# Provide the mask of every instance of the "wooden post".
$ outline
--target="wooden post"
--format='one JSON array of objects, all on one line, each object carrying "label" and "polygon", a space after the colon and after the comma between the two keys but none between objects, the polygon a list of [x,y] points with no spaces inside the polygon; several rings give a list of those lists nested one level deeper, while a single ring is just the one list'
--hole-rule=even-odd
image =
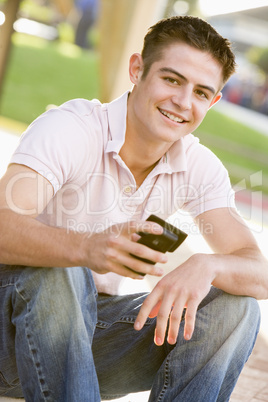
[{"label": "wooden post", "polygon": [[11,38],[13,31],[13,25],[16,19],[17,12],[20,4],[20,0],[7,0],[4,10],[6,20],[2,26],[0,26],[0,96],[1,98],[4,78],[5,73],[8,61],[9,54],[11,45]]},{"label": "wooden post", "polygon": [[61,14],[65,17],[67,17],[71,11],[74,6],[74,1],[72,0],[54,0],[54,2],[57,8]]},{"label": "wooden post", "polygon": [[100,51],[101,91],[101,100],[106,102],[111,100],[120,95],[131,86],[128,75],[128,64],[130,55],[136,52],[140,52],[142,48],[143,40],[148,28],[164,15],[167,3],[167,0],[101,0],[100,30]]},{"label": "wooden post", "polygon": [[117,70],[119,61],[121,57],[122,48],[124,48],[130,21],[135,5],[136,0],[101,0],[100,9],[99,25],[100,35],[99,49],[100,51],[100,64],[101,86],[101,96],[102,101],[109,101]]}]

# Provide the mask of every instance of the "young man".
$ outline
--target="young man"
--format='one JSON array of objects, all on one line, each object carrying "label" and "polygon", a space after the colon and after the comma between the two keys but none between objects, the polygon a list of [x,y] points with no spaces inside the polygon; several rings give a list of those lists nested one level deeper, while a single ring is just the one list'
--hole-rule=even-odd
[{"label": "young man", "polygon": [[[1,386],[1,395],[24,396],[29,401],[96,401],[118,397],[128,393],[151,389],[150,401],[227,401],[254,344],[259,324],[258,298],[268,298],[268,267],[252,235],[236,212],[227,172],[218,159],[191,134],[200,124],[210,107],[220,99],[223,86],[235,69],[235,61],[229,45],[209,24],[197,18],[176,17],[160,21],[146,35],[142,54],[131,55],[129,73],[134,89],[109,104],[102,105],[99,101],[74,100],[44,114],[29,127],[13,156],[0,186],[0,244],[2,267],[0,369],[4,382]],[[215,254],[195,254],[164,277],[165,266],[147,264],[133,256],[143,257],[158,263],[167,263],[167,256],[137,243],[137,231],[162,234],[162,227],[144,220],[152,213],[165,219],[179,209],[187,210],[194,217]],[[163,277],[149,295],[141,294],[118,296],[118,286],[123,277],[142,279],[144,273]]]}]

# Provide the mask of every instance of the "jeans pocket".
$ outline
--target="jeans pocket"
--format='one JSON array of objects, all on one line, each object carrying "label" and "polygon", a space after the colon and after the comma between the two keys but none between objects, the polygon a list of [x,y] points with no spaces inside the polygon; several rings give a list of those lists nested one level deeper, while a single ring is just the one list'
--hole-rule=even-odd
[{"label": "jeans pocket", "polygon": [[[107,328],[111,327],[114,323],[124,323],[133,325],[139,312],[141,306],[148,293],[140,293],[139,294],[118,296],[114,296],[103,294],[99,294],[97,302],[98,312],[98,319],[97,328]],[[149,318],[146,324],[150,324],[154,319]]]},{"label": "jeans pocket", "polygon": [[14,388],[18,387],[20,385],[20,381],[18,377],[11,380],[12,379],[8,379],[4,376],[3,372],[0,371],[0,395],[5,395]]},{"label": "jeans pocket", "polygon": [[12,313],[12,295],[15,284],[19,274],[5,266],[6,269],[0,272],[0,303],[1,307],[0,314],[0,387],[0,395],[8,395],[10,391],[19,386],[20,382],[17,369],[15,350],[15,328],[11,321]]},{"label": "jeans pocket", "polygon": [[[129,316],[124,316],[120,317],[116,320],[112,321],[106,321],[98,320],[96,327],[101,329],[101,328],[105,329],[109,328],[113,325],[117,323],[122,323],[134,325],[136,318],[136,316],[131,316],[131,315]],[[156,320],[153,318],[147,318],[147,319],[144,325],[150,325]]]}]

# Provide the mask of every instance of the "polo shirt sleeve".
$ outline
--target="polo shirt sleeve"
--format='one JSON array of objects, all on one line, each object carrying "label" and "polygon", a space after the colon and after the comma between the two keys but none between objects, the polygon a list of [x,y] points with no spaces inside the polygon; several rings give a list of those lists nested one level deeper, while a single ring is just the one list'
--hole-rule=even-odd
[{"label": "polo shirt sleeve", "polygon": [[20,142],[11,159],[10,163],[22,164],[34,170],[47,179],[52,185],[54,190],[54,194],[67,182],[76,181],[84,175],[85,165],[88,171],[92,170],[96,161],[97,153],[94,130],[91,130],[90,123],[87,126],[86,111],[90,113],[88,107],[89,101],[81,100],[77,100],[68,102],[61,107],[49,110],[36,119],[28,128],[21,138]]},{"label": "polo shirt sleeve", "polygon": [[228,172],[220,160],[214,153],[204,146],[199,143],[194,145],[192,150],[189,151],[187,162],[187,171],[185,175],[187,184],[187,192],[183,209],[187,211],[193,218],[209,210],[220,208],[235,208],[234,194],[229,177]]}]

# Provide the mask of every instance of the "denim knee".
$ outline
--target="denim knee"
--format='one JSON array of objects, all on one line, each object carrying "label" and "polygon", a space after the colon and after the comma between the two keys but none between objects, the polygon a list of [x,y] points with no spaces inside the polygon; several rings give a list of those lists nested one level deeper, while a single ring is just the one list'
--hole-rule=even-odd
[{"label": "denim knee", "polygon": [[13,314],[12,318],[15,322],[17,317],[21,315],[21,309],[25,309],[25,314],[38,316],[41,321],[49,322],[53,318],[57,319],[59,323],[64,326],[68,321],[67,317],[73,317],[75,319],[77,312],[77,307],[84,314],[92,316],[93,327],[96,323],[97,318],[96,307],[96,301],[97,293],[90,269],[80,267],[64,268],[35,268],[29,267],[24,269],[15,285],[16,292],[13,295]]},{"label": "denim knee", "polygon": [[212,287],[210,292],[200,304],[198,311],[197,316],[204,317],[220,327],[228,328],[230,326],[234,328],[239,325],[247,326],[254,331],[259,327],[260,319],[260,309],[257,300],[251,297],[245,296],[238,296],[229,294],[219,289]]},{"label": "denim knee", "polygon": [[240,296],[237,297],[238,303],[240,305],[243,312],[248,319],[252,322],[257,322],[257,324],[260,320],[260,310],[258,302],[255,298],[244,296],[238,297]]},{"label": "denim knee", "polygon": [[[75,267],[73,268],[25,268],[16,283],[12,301],[13,305],[12,322],[16,329],[16,337],[15,346],[18,371],[24,394],[31,400],[64,400],[66,392],[80,395],[81,385],[90,377],[97,383],[91,349],[97,318],[97,293],[90,269]],[[86,372],[87,376],[80,374]]]},{"label": "denim knee", "polygon": [[182,321],[177,344],[170,352],[156,377],[151,393],[149,402],[170,400],[196,402],[207,401],[217,401],[221,402],[229,400],[230,395],[242,369],[250,354],[254,345],[259,328],[260,317],[259,306],[255,299],[248,297],[236,296],[228,294],[219,289],[213,288],[200,305],[197,313],[194,333],[190,341],[186,341],[183,337],[184,327],[184,321]]},{"label": "denim knee", "polygon": [[[237,329],[241,328],[241,330],[244,334],[244,336],[250,338],[251,336],[255,339],[257,332],[258,334],[260,323],[260,310],[259,305],[256,299],[251,297],[245,296],[237,296],[231,295],[224,293],[224,297],[228,300],[229,308],[227,306],[226,314],[227,318],[225,322],[227,326],[230,321],[233,327],[236,322]],[[226,310],[226,302],[224,305]],[[222,312],[225,314],[225,311]]]}]

